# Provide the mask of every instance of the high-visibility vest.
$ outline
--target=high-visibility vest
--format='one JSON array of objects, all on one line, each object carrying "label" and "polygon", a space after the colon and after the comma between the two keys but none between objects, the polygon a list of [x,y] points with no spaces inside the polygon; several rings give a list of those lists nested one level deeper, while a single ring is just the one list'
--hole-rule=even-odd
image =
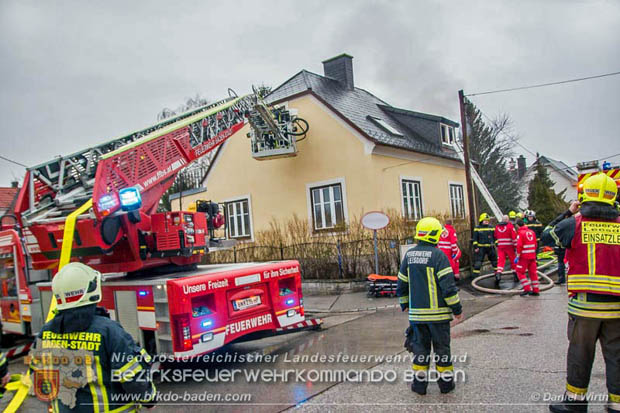
[{"label": "high-visibility vest", "polygon": [[575,217],[576,226],[573,239],[570,248],[565,252],[569,264],[568,279],[568,293],[580,293],[585,292],[620,296],[620,216],[614,221],[586,218],[578,213]]}]

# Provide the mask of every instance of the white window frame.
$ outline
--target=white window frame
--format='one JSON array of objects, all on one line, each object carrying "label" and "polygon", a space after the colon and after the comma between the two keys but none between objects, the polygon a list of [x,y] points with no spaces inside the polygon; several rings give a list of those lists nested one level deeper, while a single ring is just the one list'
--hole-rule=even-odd
[{"label": "white window frame", "polygon": [[[252,204],[251,197],[248,193],[247,195],[240,196],[220,201],[220,204],[224,204],[225,212],[226,223],[225,224],[227,237],[233,239],[240,239],[254,241],[254,227],[252,213]],[[239,235],[231,236],[231,230],[229,224],[229,204],[240,203],[238,202],[248,201],[248,210],[250,230],[248,235]],[[244,222],[242,219],[242,226],[244,226]]]},{"label": "white window frame", "polygon": [[[443,123],[440,123],[440,135],[441,141],[443,145],[452,146],[454,145],[455,139],[455,132],[454,127]],[[446,142],[444,139],[443,133],[445,127],[447,140]]]},{"label": "white window frame", "polygon": [[[421,177],[404,176],[400,176],[399,181],[400,201],[401,209],[403,216],[407,219],[418,220],[424,217],[425,206],[424,205],[423,185],[423,181]],[[404,181],[410,182],[410,181],[418,183],[419,189],[420,207],[419,216],[416,216],[414,207],[414,216],[410,217],[408,213],[411,206],[409,202],[407,202],[407,208],[405,208],[404,201],[405,197],[410,195],[403,192],[403,185]]]},{"label": "white window frame", "polygon": [[[451,214],[453,218],[464,218],[467,214],[465,202],[465,187],[463,183],[450,181],[448,183],[449,198],[450,202]],[[455,214],[454,203],[457,200],[453,200],[452,193],[452,186],[457,186],[461,188],[461,197],[462,215]]]},{"label": "white window frame", "polygon": [[[349,223],[346,184],[345,180],[342,176],[338,178],[310,183],[306,183],[307,207],[309,228],[311,232],[325,232],[335,228],[335,226],[320,228],[315,228],[314,211],[314,206],[312,200],[312,190],[321,187],[332,186],[340,184],[344,223],[347,227]],[[332,216],[335,217],[335,209],[332,207]],[[331,191],[332,197],[332,203],[333,201],[333,190]]]}]

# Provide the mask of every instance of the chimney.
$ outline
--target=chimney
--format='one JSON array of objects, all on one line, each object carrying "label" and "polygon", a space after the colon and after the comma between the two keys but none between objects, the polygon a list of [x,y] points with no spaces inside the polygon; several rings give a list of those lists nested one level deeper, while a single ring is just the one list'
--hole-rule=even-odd
[{"label": "chimney", "polygon": [[525,156],[521,155],[517,158],[517,162],[518,178],[520,179],[525,175],[526,169],[526,161]]},{"label": "chimney", "polygon": [[324,76],[334,79],[340,82],[342,86],[349,90],[354,90],[354,83],[352,63],[353,56],[344,53],[342,54],[322,62],[324,69]]}]

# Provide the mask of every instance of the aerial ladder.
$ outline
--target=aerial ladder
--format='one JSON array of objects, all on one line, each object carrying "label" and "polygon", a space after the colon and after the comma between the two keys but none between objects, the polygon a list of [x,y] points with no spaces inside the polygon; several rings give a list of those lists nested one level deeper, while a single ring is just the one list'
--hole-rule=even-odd
[{"label": "aerial ladder", "polygon": [[[484,183],[480,176],[474,168],[470,168],[471,172],[472,179],[480,192],[491,209],[493,214],[500,223],[503,216],[502,212],[493,197]],[[459,142],[455,140],[454,144],[457,153],[461,161],[465,164],[464,154],[462,146]]]},{"label": "aerial ladder", "polygon": [[[93,147],[27,169],[25,180],[17,200],[16,216],[26,240],[26,248],[31,256],[34,269],[48,269],[57,267],[63,243],[65,223],[68,216],[89,201],[89,206],[76,219],[73,237],[73,256],[103,272],[130,272],[168,264],[183,266],[198,263],[209,247],[208,230],[199,215],[183,223],[175,212],[156,213],[160,199],[182,169],[214,150],[249,122],[252,152],[254,159],[268,159],[283,156],[296,156],[295,140],[309,129],[307,123],[285,108],[269,108],[256,93],[240,97],[233,95],[221,101],[192,110],[149,127]],[[137,193],[141,201],[140,208],[127,212],[122,196],[135,197]],[[128,188],[135,189],[133,195],[127,192]]]}]

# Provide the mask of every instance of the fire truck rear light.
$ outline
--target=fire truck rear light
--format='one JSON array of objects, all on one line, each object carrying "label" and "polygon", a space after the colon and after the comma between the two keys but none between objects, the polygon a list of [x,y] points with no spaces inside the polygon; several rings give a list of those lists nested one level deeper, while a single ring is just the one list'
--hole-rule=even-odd
[{"label": "fire truck rear light", "polygon": [[176,342],[178,347],[181,347],[181,351],[185,351],[190,350],[193,348],[191,332],[189,322],[189,315],[183,315],[181,316],[175,317],[175,324]]},{"label": "fire truck rear light", "polygon": [[138,188],[132,187],[129,188],[125,188],[119,191],[119,196],[121,207],[123,211],[131,211],[139,209],[141,207],[142,203],[141,197]]}]

